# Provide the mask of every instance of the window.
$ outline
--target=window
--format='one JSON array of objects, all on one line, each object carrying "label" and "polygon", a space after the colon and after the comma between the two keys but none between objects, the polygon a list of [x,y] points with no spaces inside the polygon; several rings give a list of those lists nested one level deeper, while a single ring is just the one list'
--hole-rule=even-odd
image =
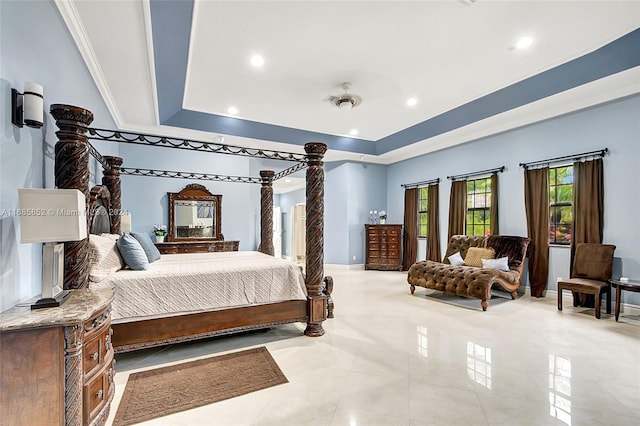
[{"label": "window", "polygon": [[491,191],[491,178],[484,178],[480,179],[472,180],[467,181],[467,204],[466,227],[466,236],[481,236],[490,234],[490,223]]},{"label": "window", "polygon": [[568,166],[549,168],[549,199],[550,205],[549,210],[550,214],[549,225],[550,225],[549,240],[549,244],[570,244],[572,231],[572,210],[573,188],[573,166]]},{"label": "window", "polygon": [[418,237],[427,237],[428,229],[428,197],[429,187],[422,187],[418,189]]}]

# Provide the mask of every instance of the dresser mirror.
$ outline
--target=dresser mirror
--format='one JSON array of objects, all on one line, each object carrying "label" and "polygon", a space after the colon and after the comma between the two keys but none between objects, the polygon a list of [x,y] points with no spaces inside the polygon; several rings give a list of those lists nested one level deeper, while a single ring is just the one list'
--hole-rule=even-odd
[{"label": "dresser mirror", "polygon": [[201,241],[224,240],[221,231],[221,205],[222,195],[214,195],[203,186],[198,184],[190,184],[177,193],[168,193],[169,213],[169,226],[168,241]]}]

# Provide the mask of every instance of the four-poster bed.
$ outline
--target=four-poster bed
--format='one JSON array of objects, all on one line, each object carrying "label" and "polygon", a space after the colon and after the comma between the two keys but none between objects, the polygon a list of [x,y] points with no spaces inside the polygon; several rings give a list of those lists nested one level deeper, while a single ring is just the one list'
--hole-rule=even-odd
[{"label": "four-poster bed", "polygon": [[[256,183],[261,183],[261,237],[259,252],[273,256],[272,228],[273,200],[273,181],[306,167],[306,200],[307,204],[306,237],[306,260],[304,282],[306,297],[302,300],[290,300],[220,309],[121,322],[114,321],[112,343],[117,353],[143,348],[295,322],[306,322],[305,336],[320,336],[324,334],[322,323],[328,317],[332,317],[333,303],[330,296],[333,285],[331,277],[325,277],[323,268],[324,185],[323,156],[326,150],[326,144],[312,142],[305,144],[305,154],[285,153],[163,137],[88,128],[94,117],[87,109],[61,104],[52,104],[51,112],[60,130],[56,134],[59,138],[55,150],[55,182],[57,187],[77,189],[84,193],[90,205],[90,212],[95,212],[98,205],[104,206],[107,210],[109,233],[120,234],[121,185],[120,174]],[[122,168],[123,158],[111,156],[100,156],[90,143],[89,139],[123,142],[227,154],[293,161],[295,165],[277,174],[269,170],[260,171],[260,178],[249,178],[220,176],[201,173],[175,172]],[[87,288],[89,275],[89,238],[81,241],[65,244],[65,289]],[[104,167],[102,185],[89,191],[89,156],[90,152]],[[93,220],[90,213],[88,220]]]}]

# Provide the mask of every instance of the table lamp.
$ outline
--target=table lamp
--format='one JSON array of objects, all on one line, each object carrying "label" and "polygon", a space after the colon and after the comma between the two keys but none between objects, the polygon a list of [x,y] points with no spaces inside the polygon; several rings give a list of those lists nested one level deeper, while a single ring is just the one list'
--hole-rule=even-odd
[{"label": "table lamp", "polygon": [[31,305],[31,309],[35,309],[60,306],[69,294],[68,290],[63,290],[64,274],[64,244],[60,243],[67,241],[80,241],[87,237],[87,223],[85,197],[83,193],[76,189],[19,189],[20,229],[22,243],[46,243],[43,247],[42,294],[40,299],[35,304]]}]

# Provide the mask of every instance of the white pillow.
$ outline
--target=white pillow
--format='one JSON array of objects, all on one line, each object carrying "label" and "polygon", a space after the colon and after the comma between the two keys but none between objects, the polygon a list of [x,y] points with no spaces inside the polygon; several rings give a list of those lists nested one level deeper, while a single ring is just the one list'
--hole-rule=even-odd
[{"label": "white pillow", "polygon": [[89,280],[93,282],[99,282],[111,275],[119,270],[124,268],[124,263],[118,250],[116,241],[111,238],[90,234],[89,239]]},{"label": "white pillow", "polygon": [[491,259],[481,259],[482,263],[482,267],[488,269],[497,269],[503,271],[509,271],[508,257],[501,257],[503,258]]},{"label": "white pillow", "polygon": [[465,265],[465,263],[459,251],[456,253],[448,257],[448,259],[451,265],[457,266],[461,266]]}]

